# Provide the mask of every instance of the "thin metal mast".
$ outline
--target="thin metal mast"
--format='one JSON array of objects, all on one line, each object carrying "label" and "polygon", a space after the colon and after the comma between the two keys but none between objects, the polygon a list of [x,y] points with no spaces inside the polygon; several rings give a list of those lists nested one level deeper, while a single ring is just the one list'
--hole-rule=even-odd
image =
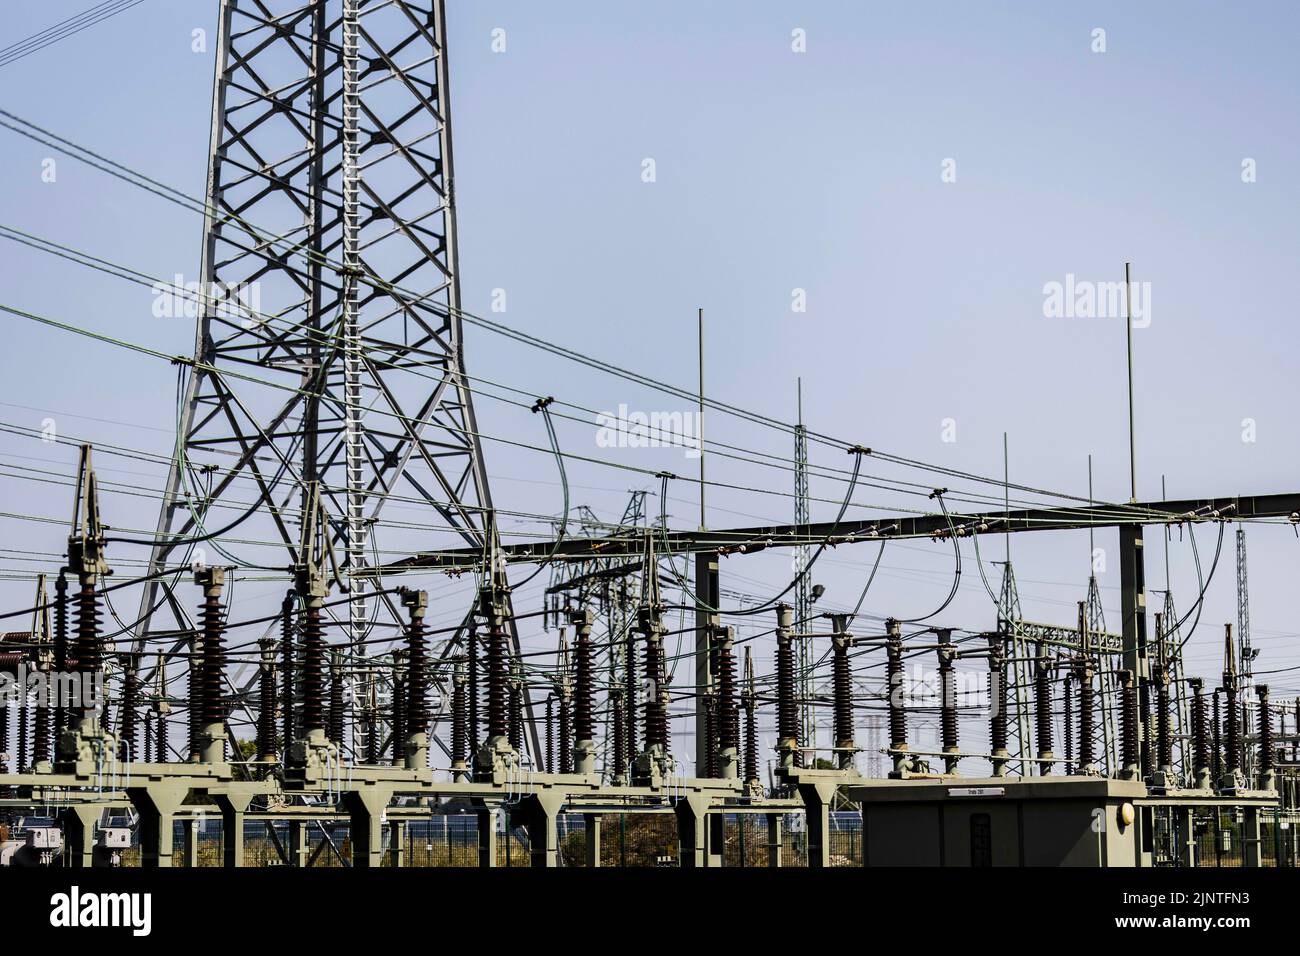
[{"label": "thin metal mast", "polygon": [[1130,469],[1131,501],[1136,502],[1136,470],[1134,412],[1133,364],[1132,343],[1132,314],[1130,268],[1130,263],[1125,262],[1126,319],[1126,342],[1127,360],[1129,439],[1130,451]]},{"label": "thin metal mast", "polygon": [[[1239,526],[1236,532],[1236,587],[1237,609],[1237,654],[1239,662],[1239,673],[1237,687],[1245,727],[1253,728],[1257,726],[1254,715],[1257,703],[1253,681],[1253,661],[1255,654],[1251,643],[1245,530]],[[1244,770],[1251,774],[1254,769],[1254,757],[1253,748],[1246,748]]]},{"label": "thin metal mast", "polygon": [[1252,664],[1254,656],[1251,644],[1247,567],[1246,541],[1244,529],[1239,526],[1236,532],[1236,543],[1237,635],[1240,672],[1240,685],[1244,693],[1249,694],[1253,683]]},{"label": "thin metal mast", "polygon": [[[796,640],[798,668],[797,684],[800,710],[800,745],[806,748],[816,748],[816,717],[814,703],[813,675],[814,663],[812,642],[806,639]],[[802,379],[797,378],[797,423],[795,429],[795,525],[806,527],[810,521],[808,472],[807,434],[802,418]],[[795,627],[803,632],[809,629],[812,610],[811,586],[804,572],[811,554],[807,543],[796,546],[796,562]]]},{"label": "thin metal mast", "polygon": [[703,327],[703,309],[699,308],[697,313],[698,327],[698,373],[699,379],[697,432],[699,448],[700,518],[699,528],[704,531],[707,527],[706,516],[706,501],[704,435],[703,431],[704,413],[704,350]]}]

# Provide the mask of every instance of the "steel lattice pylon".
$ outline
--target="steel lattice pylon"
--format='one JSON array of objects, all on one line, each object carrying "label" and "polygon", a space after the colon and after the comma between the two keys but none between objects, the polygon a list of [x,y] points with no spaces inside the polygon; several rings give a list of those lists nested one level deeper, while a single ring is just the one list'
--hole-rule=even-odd
[{"label": "steel lattice pylon", "polygon": [[[598,609],[597,624],[602,633],[598,643],[598,668],[604,670],[609,688],[618,688],[626,701],[630,698],[635,705],[638,686],[628,687],[626,679],[626,636],[636,617],[635,608],[640,604],[641,580],[635,572],[641,568],[617,560],[597,558],[578,562],[564,562],[550,566],[546,599],[550,604],[547,616],[562,621],[559,611],[568,604],[581,608],[590,605]],[[600,521],[588,506],[578,506],[581,534],[593,537],[644,534],[646,527],[646,490],[633,490],[620,520],[615,524]],[[613,772],[615,742],[613,706],[605,708],[600,767],[605,774]]]},{"label": "steel lattice pylon", "polygon": [[[1240,669],[1238,689],[1245,726],[1252,728],[1257,727],[1258,700],[1253,681],[1253,662],[1255,654],[1251,643],[1246,543],[1245,530],[1239,526],[1236,532],[1236,592],[1237,614],[1237,651]],[[1254,771],[1254,754],[1251,748],[1245,748],[1244,768],[1249,774]]]},{"label": "steel lattice pylon", "polygon": [[[799,702],[799,745],[807,749],[815,766],[816,752],[816,723],[815,690],[813,685],[814,649],[812,640],[804,639],[796,642],[798,665],[797,693]],[[794,433],[795,445],[794,465],[795,489],[795,525],[807,526],[810,521],[808,469],[807,433],[802,421],[802,391],[800,378],[798,386],[798,417]],[[806,573],[811,552],[808,544],[800,544],[796,549],[795,627],[801,631],[811,629],[812,605],[811,586]]]},{"label": "steel lattice pylon", "polygon": [[[1010,654],[1012,662],[1011,688],[1013,695],[1011,704],[1014,710],[1016,720],[1009,722],[1009,751],[1022,759],[1033,752],[1030,736],[1032,713],[1028,693],[1032,683],[1032,673],[1030,665],[1030,650],[1021,628],[1022,613],[1012,564],[1009,558],[1004,562],[998,602],[998,630],[1011,640]],[[1031,766],[1026,760],[1020,759],[1021,776],[1029,776]]]},{"label": "steel lattice pylon", "polygon": [[[1096,732],[1100,734],[1100,761],[1108,774],[1116,771],[1118,764],[1118,737],[1115,727],[1116,718],[1114,704],[1119,698],[1118,682],[1112,667],[1102,667],[1098,676],[1100,687],[1096,697],[1101,719],[1094,721]],[[1090,632],[1097,635],[1106,631],[1105,618],[1096,574],[1092,573],[1089,578],[1086,606],[1087,625]]]},{"label": "steel lattice pylon", "polygon": [[1176,747],[1175,772],[1180,775],[1180,779],[1189,777],[1192,771],[1190,755],[1191,734],[1190,701],[1186,685],[1181,636],[1172,590],[1165,588],[1162,608],[1162,619],[1165,632],[1161,637],[1162,655],[1167,668],[1173,694],[1172,733]]},{"label": "steel lattice pylon", "polygon": [[[239,538],[269,538],[285,551],[261,550],[231,563],[280,569],[297,561],[297,523],[308,482],[320,481],[351,595],[347,633],[353,642],[361,640],[386,602],[370,607],[364,598],[377,521],[395,497],[424,510],[417,550],[450,541],[482,548],[493,534],[490,497],[463,358],[443,0],[222,0],[218,42],[195,360],[178,414],[177,454],[168,479],[150,570],[177,562],[185,538],[219,530],[241,516]],[[157,605],[171,600],[151,581],[142,597],[140,648]],[[416,530],[383,530],[385,548],[411,548]],[[230,559],[229,546],[202,546]]]}]

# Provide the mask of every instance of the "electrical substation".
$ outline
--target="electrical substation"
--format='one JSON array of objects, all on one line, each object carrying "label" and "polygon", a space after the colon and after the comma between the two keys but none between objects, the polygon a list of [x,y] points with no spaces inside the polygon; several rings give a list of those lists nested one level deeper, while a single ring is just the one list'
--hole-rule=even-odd
[{"label": "electrical substation", "polygon": [[[70,442],[79,452],[60,526],[34,525],[25,544],[59,556],[23,606],[1,608],[0,669],[20,692],[0,710],[0,865],[12,867],[459,867],[1294,866],[1300,856],[1300,699],[1280,699],[1254,678],[1246,572],[1246,529],[1300,525],[1300,492],[1136,500],[1105,502],[997,482],[999,495],[976,498],[937,484],[964,476],[794,426],[789,435],[795,506],[789,524],[669,527],[667,489],[695,478],[657,471],[658,506],[636,491],[620,518],[566,510],[549,535],[510,541],[484,456],[474,406],[488,387],[531,415],[563,469],[554,421],[580,407],[475,378],[460,290],[445,0],[222,0],[205,196],[188,197],[8,113],[5,124],[202,214],[202,297],[192,355],[156,355],[176,368],[179,396],[175,448],[154,529],[119,529],[96,467],[137,453],[126,444]],[[987,549],[1009,543],[986,619],[949,623],[821,611],[810,572],[822,555],[910,540]],[[1150,603],[1148,541],[1204,528],[1237,565],[1238,619],[1222,629],[1222,671],[1209,681],[1184,669],[1183,646],[1200,610]],[[1060,620],[1036,623],[1021,616],[1010,540],[1082,532],[1118,535],[1121,619],[1105,621],[1095,574]],[[917,507],[867,518],[846,511],[855,486],[885,464],[910,474]],[[727,573],[769,550],[800,556],[786,588],[741,604],[726,589]],[[832,521],[810,518],[808,443],[836,454],[845,500]],[[252,574],[277,593],[278,610],[241,610],[242,581]],[[917,717],[937,723],[938,747],[916,735]],[[700,489],[706,458],[731,448],[701,439]],[[520,601],[522,584],[545,581],[540,600]],[[255,282],[261,291],[257,310],[235,293]],[[700,413],[726,414],[700,385]],[[913,664],[936,676],[931,686],[913,687]]]}]

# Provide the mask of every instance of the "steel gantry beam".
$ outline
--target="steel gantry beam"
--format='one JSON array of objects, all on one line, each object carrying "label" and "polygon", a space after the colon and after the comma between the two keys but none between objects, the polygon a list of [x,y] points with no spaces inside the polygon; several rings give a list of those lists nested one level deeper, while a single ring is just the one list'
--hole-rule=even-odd
[{"label": "steel gantry beam", "polygon": [[[1029,509],[964,514],[960,513],[889,516],[802,525],[778,525],[731,529],[662,532],[656,536],[656,546],[674,554],[716,552],[722,555],[750,553],[768,548],[797,546],[810,541],[833,545],[901,538],[964,536],[995,533],[1065,530],[1212,521],[1281,518],[1300,524],[1300,493],[1276,494]],[[588,560],[594,558],[634,558],[643,555],[644,541],[636,536],[617,539],[573,539],[503,545],[500,552],[508,563],[532,563],[545,560]],[[383,566],[386,574],[417,570],[463,571],[477,566],[482,554],[471,549],[423,552]]]}]

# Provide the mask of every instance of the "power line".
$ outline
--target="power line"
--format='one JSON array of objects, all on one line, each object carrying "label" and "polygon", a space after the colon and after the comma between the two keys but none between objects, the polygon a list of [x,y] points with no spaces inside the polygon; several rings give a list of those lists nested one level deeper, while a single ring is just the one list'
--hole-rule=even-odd
[{"label": "power line", "polygon": [[81,32],[89,27],[115,16],[139,4],[144,0],[107,0],[82,12],[0,50],[0,69],[62,40]]}]

